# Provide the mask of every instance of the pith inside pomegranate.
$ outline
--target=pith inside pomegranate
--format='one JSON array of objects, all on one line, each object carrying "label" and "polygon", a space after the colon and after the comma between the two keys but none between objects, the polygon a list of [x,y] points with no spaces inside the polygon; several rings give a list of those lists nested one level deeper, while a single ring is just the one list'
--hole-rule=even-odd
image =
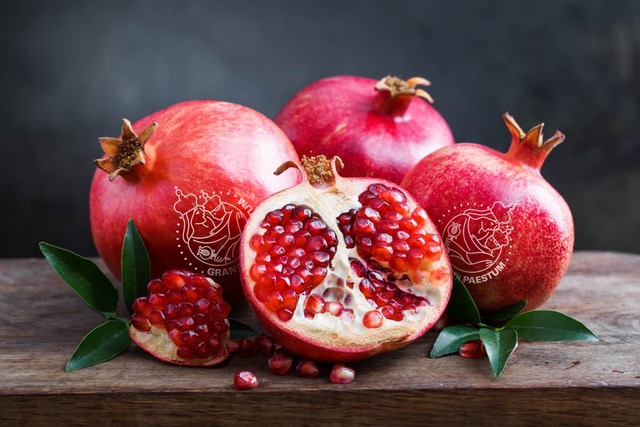
[{"label": "pith inside pomegranate", "polygon": [[100,143],[106,154],[96,162],[99,167],[94,174],[90,195],[90,215],[93,238],[98,252],[114,275],[119,278],[123,238],[128,220],[133,219],[148,249],[153,277],[158,277],[166,270],[176,268],[188,269],[209,275],[225,288],[225,297],[232,305],[242,297],[239,282],[238,262],[240,233],[253,208],[268,195],[298,183],[298,177],[293,172],[276,178],[272,171],[285,161],[298,159],[295,149],[280,129],[270,120],[258,112],[236,104],[214,101],[190,101],[177,104],[143,118],[132,125],[125,119],[120,138],[101,138]]},{"label": "pith inside pomegranate", "polygon": [[389,181],[365,178],[345,178],[338,175],[339,158],[329,161],[323,156],[307,158],[303,156],[302,168],[292,163],[283,164],[278,173],[290,167],[298,167],[303,177],[303,183],[268,198],[256,208],[243,233],[241,257],[243,289],[248,300],[265,329],[286,349],[299,356],[318,361],[328,362],[356,360],[401,347],[421,336],[436,322],[448,302],[452,284],[450,265],[437,231],[425,212],[405,190]]},{"label": "pith inside pomegranate", "polygon": [[508,113],[503,118],[512,136],[511,146],[506,154],[478,144],[460,143],[437,151],[421,160],[407,175],[403,184],[427,210],[429,215],[435,222],[444,240],[453,268],[467,287],[481,312],[488,313],[521,300],[527,300],[526,311],[538,307],[548,299],[560,281],[569,264],[574,242],[574,230],[571,212],[563,197],[540,175],[540,169],[549,152],[564,140],[564,135],[557,131],[549,140],[543,141],[541,123],[525,133]]},{"label": "pith inside pomegranate", "polygon": [[406,173],[417,161],[434,150],[454,143],[453,135],[446,121],[432,105],[434,99],[419,86],[429,86],[430,82],[424,78],[416,77],[404,80],[390,75],[378,81],[369,78],[350,76],[338,76],[319,80],[300,90],[282,109],[276,116],[275,121],[289,137],[300,155],[316,155],[323,154],[328,157],[339,156],[349,167],[343,172],[345,176],[359,176],[376,177],[400,183]]},{"label": "pith inside pomegranate", "polygon": [[161,278],[150,281],[148,285],[148,296],[137,298],[134,302],[129,332],[132,339],[137,345],[160,360],[174,364],[194,366],[206,366],[218,364],[227,359],[230,354],[228,347],[230,340],[229,324],[226,318],[232,308],[222,299],[222,288],[211,279],[203,275],[183,270],[171,270],[164,273]]}]

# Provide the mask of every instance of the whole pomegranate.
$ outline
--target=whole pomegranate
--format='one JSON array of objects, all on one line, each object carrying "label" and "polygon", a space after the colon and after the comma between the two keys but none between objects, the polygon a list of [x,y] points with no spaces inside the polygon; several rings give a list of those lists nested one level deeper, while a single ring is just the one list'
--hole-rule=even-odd
[{"label": "whole pomegranate", "polygon": [[284,161],[298,159],[294,147],[274,123],[258,112],[236,104],[214,101],[192,101],[177,104],[148,116],[131,125],[125,118],[120,138],[100,138],[106,156],[96,161],[99,167],[94,174],[90,192],[90,217],[92,234],[98,253],[115,276],[119,277],[123,238],[128,220],[133,219],[146,245],[151,263],[152,277],[156,277],[166,270],[178,268],[189,269],[211,276],[224,287],[227,300],[234,304],[242,295],[239,283],[238,263],[240,233],[255,206],[267,196],[297,183],[299,179],[294,172],[274,177],[273,170]]},{"label": "whole pomegranate", "polygon": [[417,77],[405,81],[389,75],[377,82],[369,78],[349,76],[338,76],[323,79],[309,85],[297,93],[276,116],[275,121],[287,134],[300,155],[314,155],[323,154],[329,157],[338,156],[350,167],[344,171],[345,176],[376,177],[399,183],[410,168],[420,159],[434,150],[454,143],[452,132],[444,119],[430,104],[433,100],[428,93],[417,87],[431,85],[428,80]]},{"label": "whole pomegranate", "polygon": [[209,277],[185,270],[171,270],[166,272],[159,278],[151,280],[148,284],[148,296],[138,298],[134,301],[129,333],[133,341],[140,347],[160,360],[170,363],[191,366],[207,366],[219,364],[230,356],[231,352],[229,325],[227,318],[231,308],[222,298],[222,288]]},{"label": "whole pomegranate", "polygon": [[507,113],[502,117],[512,135],[511,145],[506,154],[478,144],[460,143],[437,151],[421,160],[405,177],[402,185],[414,195],[436,224],[444,240],[453,269],[468,289],[482,313],[488,313],[521,300],[527,300],[526,311],[538,307],[550,297],[568,267],[574,243],[574,228],[570,209],[562,197],[540,174],[540,169],[549,152],[566,138],[559,131],[543,143],[541,123],[525,133],[511,116]]},{"label": "whole pomegranate", "polygon": [[405,190],[387,180],[366,178],[345,178],[338,175],[339,157],[329,161],[325,156],[303,157],[302,168],[292,162],[285,163],[276,173],[280,173],[290,167],[298,167],[303,178],[302,183],[269,197],[255,209],[244,230],[241,245],[242,284],[247,300],[266,330],[287,350],[303,358],[324,362],[342,362],[360,359],[401,347],[420,337],[438,320],[448,301],[452,286],[451,268],[437,230],[425,212]]}]

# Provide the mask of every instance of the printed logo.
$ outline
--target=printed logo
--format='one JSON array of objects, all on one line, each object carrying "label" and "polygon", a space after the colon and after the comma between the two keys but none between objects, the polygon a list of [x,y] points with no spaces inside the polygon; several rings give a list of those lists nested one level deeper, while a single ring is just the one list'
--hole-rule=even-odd
[{"label": "printed logo", "polygon": [[[511,241],[510,235],[513,230],[512,223],[512,214],[515,204],[505,205],[498,201],[488,208],[482,207],[469,207],[451,218],[443,230],[442,236],[452,263],[464,283],[483,283],[496,276],[504,269],[508,260],[508,247]],[[506,250],[507,257],[501,257]]]},{"label": "printed logo", "polygon": [[[177,224],[177,235],[178,247],[186,262],[190,257],[200,265],[190,262],[189,266],[211,276],[222,276],[237,273],[238,269],[237,264],[239,256],[240,233],[246,223],[249,214],[253,208],[244,199],[235,196],[238,201],[237,205],[223,201],[220,195],[200,191],[199,197],[192,193],[185,194],[180,188],[174,187],[177,200],[174,205],[174,211],[180,215],[180,220]],[[206,265],[205,269],[198,268]]]}]

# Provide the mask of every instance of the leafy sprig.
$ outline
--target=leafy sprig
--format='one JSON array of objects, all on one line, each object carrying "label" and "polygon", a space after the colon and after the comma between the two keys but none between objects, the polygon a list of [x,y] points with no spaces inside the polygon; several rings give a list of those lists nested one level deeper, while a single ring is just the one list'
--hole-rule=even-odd
[{"label": "leafy sprig", "polygon": [[[41,251],[51,266],[65,283],[75,291],[89,307],[102,315],[105,321],[90,331],[82,340],[66,364],[65,369],[68,372],[94,365],[110,360],[129,349],[132,343],[128,332],[131,320],[127,317],[120,317],[117,312],[119,300],[118,291],[111,281],[93,261],[66,249],[42,241],[39,245]],[[133,220],[129,220],[124,237],[121,259],[121,280],[124,306],[129,314],[133,313],[132,306],[135,299],[147,294],[146,286],[150,279],[150,265],[147,250]],[[230,332],[233,339],[256,335],[256,331],[249,326],[237,320],[230,318]]]},{"label": "leafy sprig", "polygon": [[465,286],[458,277],[454,276],[452,295],[446,313],[455,324],[444,328],[437,337],[430,354],[431,359],[459,352],[460,346],[469,341],[480,339],[484,345],[493,373],[496,377],[500,376],[518,344],[519,339],[530,341],[599,341],[598,337],[583,323],[561,312],[550,310],[537,310],[522,312],[527,303],[523,300],[486,316],[481,315],[474,301]]}]

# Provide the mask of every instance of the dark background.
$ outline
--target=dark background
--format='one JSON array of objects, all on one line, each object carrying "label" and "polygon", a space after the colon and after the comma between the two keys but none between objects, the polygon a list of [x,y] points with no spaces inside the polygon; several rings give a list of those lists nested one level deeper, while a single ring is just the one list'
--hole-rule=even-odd
[{"label": "dark background", "polygon": [[547,137],[560,128],[568,137],[549,157],[541,173],[565,196],[575,216],[576,248],[640,252],[640,146],[637,133],[640,122],[640,2],[600,0],[510,1],[291,1],[156,2],[148,1],[3,1],[0,7],[0,185],[2,232],[0,257],[40,256],[36,243],[42,239],[87,255],[95,255],[88,220],[88,192],[94,168],[92,160],[102,154],[97,137],[118,135],[122,116],[134,120],[177,102],[190,99],[218,99],[244,104],[272,117],[300,87],[325,76],[348,74],[379,78],[390,73],[406,78],[417,75],[429,78],[436,107],[450,123],[457,140],[480,142],[505,152],[511,139],[500,116],[508,110],[526,130],[544,121]]}]

